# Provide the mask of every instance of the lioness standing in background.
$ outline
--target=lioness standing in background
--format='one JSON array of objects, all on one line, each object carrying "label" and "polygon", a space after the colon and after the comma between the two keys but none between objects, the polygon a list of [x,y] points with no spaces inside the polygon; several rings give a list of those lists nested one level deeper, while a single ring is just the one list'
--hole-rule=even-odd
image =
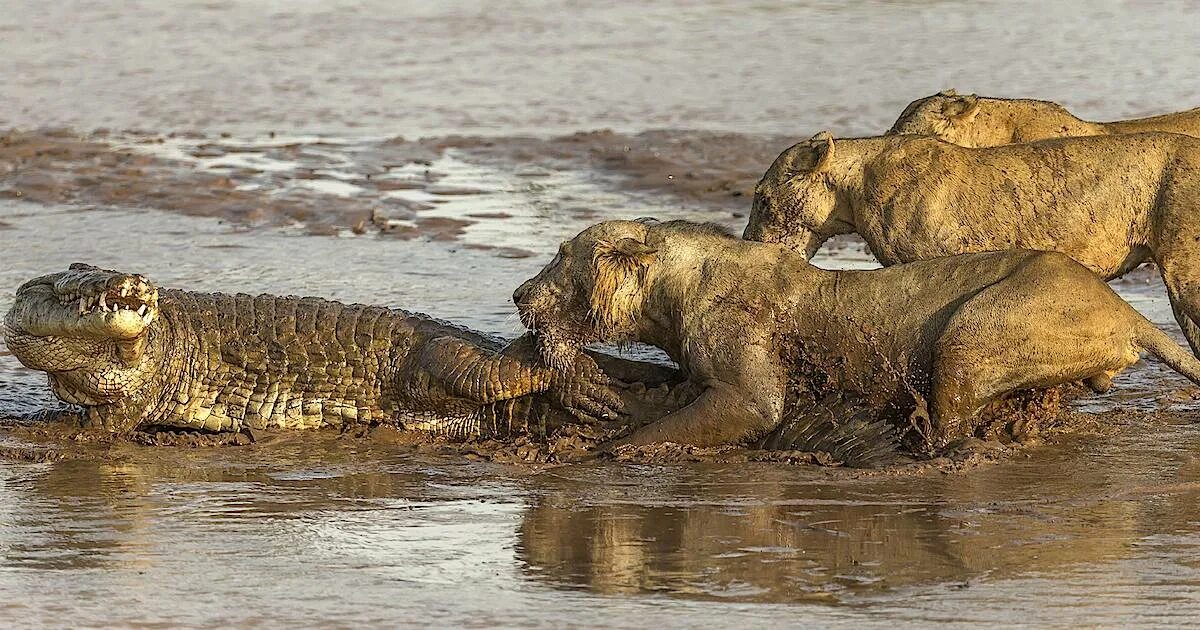
[{"label": "lioness standing in background", "polygon": [[1011,99],[958,95],[952,89],[911,102],[887,133],[933,135],[952,143],[968,147],[987,147],[1065,137],[1123,134],[1147,132],[1168,132],[1200,137],[1200,108],[1146,118],[1107,122],[1090,122],[1076,117],[1059,104],[1048,101],[1028,99]]},{"label": "lioness standing in background", "polygon": [[980,149],[965,148],[927,136],[897,135],[836,141],[826,131],[781,153],[757,185],[745,239],[783,243],[811,258],[823,242],[837,234],[856,232],[863,236],[878,261],[887,265],[971,252],[1022,249],[1062,251],[1106,279],[1121,276],[1149,259],[1158,263],[1177,319],[1195,353],[1200,353],[1200,174],[1200,139],[1162,133],[1068,138]]}]

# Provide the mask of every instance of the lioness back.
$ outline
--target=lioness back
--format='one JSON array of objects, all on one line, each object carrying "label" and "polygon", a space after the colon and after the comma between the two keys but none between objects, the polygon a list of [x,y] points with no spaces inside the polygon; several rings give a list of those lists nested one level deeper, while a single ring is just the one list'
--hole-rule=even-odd
[{"label": "lioness back", "polygon": [[[1061,139],[989,148],[963,148],[932,139],[915,138],[883,152],[862,173],[870,191],[867,202],[880,213],[861,219],[893,234],[909,234],[907,238],[888,238],[875,254],[888,263],[970,252],[1014,248],[1067,252],[1081,263],[1108,278],[1126,272],[1147,257],[1145,250],[1130,251],[1132,243],[1149,243],[1155,239],[1156,206],[1165,178],[1200,172],[1200,140],[1173,134],[1139,134],[1135,135]],[[1172,195],[1192,198],[1176,200],[1200,206],[1200,180],[1194,185],[1176,183]]]},{"label": "lioness back", "polygon": [[987,147],[1065,137],[1153,132],[1179,133],[1200,138],[1200,108],[1146,118],[1103,123],[1082,120],[1057,103],[1031,99],[1010,99],[961,95],[948,91],[913,101],[907,106],[888,133],[930,135],[966,147]]},{"label": "lioness back", "polygon": [[1177,133],[1194,137],[1200,137],[1200,107],[1183,111],[1144,118],[1110,122],[1103,124],[1113,133],[1136,133],[1156,131],[1161,132]]}]

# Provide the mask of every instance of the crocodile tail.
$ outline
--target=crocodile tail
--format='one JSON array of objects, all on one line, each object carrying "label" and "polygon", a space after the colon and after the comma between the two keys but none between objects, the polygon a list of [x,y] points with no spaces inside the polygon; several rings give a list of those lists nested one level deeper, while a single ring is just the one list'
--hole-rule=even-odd
[{"label": "crocodile tail", "polygon": [[778,427],[758,442],[757,447],[769,450],[791,450],[828,453],[836,460],[853,467],[869,467],[886,465],[895,461],[900,455],[900,436],[890,421],[878,418],[874,409],[855,400],[849,400],[839,395],[829,395],[810,407],[792,410]]},{"label": "crocodile tail", "polygon": [[424,351],[419,359],[422,369],[432,376],[437,384],[453,395],[482,404],[497,402],[548,390],[554,374],[547,369],[508,355],[453,337],[446,336],[433,339],[426,343]]}]

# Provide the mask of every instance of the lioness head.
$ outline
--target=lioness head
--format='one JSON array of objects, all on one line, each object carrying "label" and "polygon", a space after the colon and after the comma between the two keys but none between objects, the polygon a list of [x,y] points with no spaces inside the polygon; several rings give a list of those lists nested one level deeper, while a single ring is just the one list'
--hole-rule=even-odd
[{"label": "lioness head", "polygon": [[522,284],[512,295],[524,324],[537,333],[540,354],[546,363],[555,368],[565,370],[583,346],[591,342],[631,340],[635,333],[636,320],[642,308],[648,274],[657,255],[657,249],[647,242],[650,231],[649,220],[633,221],[609,221],[587,228],[574,238],[562,243],[556,256],[538,275]]},{"label": "lioness head", "polygon": [[780,243],[811,258],[823,242],[833,235],[847,231],[843,226],[838,226],[834,214],[838,199],[829,171],[835,152],[834,140],[830,132],[821,132],[808,140],[792,146],[779,155],[756,186],[750,219],[744,233],[744,239],[772,243]]},{"label": "lioness head", "polygon": [[975,94],[959,95],[953,90],[947,90],[937,94],[913,101],[905,109],[886,135],[908,134],[932,135],[953,143],[965,146],[973,146],[971,139],[973,132],[969,127],[980,111],[980,100]]}]

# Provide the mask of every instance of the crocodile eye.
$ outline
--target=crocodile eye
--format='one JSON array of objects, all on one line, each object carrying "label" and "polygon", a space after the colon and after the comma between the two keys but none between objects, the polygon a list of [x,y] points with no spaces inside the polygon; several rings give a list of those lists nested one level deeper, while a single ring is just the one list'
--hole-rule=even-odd
[{"label": "crocodile eye", "polygon": [[560,245],[558,249],[559,255],[565,255],[567,252],[571,241],[563,241]]}]

